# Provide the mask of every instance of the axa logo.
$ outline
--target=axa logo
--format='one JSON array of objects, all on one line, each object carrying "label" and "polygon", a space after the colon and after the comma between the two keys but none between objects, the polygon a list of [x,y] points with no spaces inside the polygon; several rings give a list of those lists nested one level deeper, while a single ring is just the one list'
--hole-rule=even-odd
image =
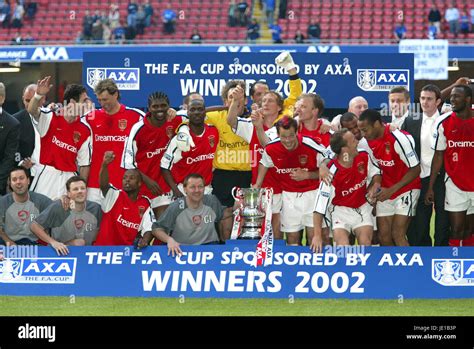
[{"label": "axa logo", "polygon": [[407,69],[357,69],[357,84],[362,90],[367,91],[390,91],[393,87],[400,86],[406,87],[409,91],[410,71]]},{"label": "axa logo", "polygon": [[217,50],[217,52],[251,52],[251,50],[249,46],[243,45],[245,46],[235,45],[228,45],[224,46],[219,46]]},{"label": "axa logo", "polygon": [[444,286],[474,286],[474,259],[432,259],[432,279],[436,282]]},{"label": "axa logo", "polygon": [[36,48],[32,55],[31,60],[51,61],[64,60],[68,60],[69,56],[66,48],[64,47],[40,47]]},{"label": "axa logo", "polygon": [[40,283],[63,284],[71,284],[75,282],[76,258],[7,258],[7,259],[0,261],[0,283]]},{"label": "axa logo", "polygon": [[140,68],[87,68],[87,85],[93,89],[94,89],[98,82],[104,79],[111,79],[115,81],[117,85],[120,90],[140,90]]}]

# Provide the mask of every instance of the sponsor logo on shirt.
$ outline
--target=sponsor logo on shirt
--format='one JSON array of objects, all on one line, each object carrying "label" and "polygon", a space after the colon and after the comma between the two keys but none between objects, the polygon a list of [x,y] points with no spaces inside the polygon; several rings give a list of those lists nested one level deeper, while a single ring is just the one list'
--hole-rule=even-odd
[{"label": "sponsor logo on shirt", "polygon": [[395,166],[395,164],[394,160],[385,160],[377,159],[377,162],[382,166],[387,167],[391,167]]},{"label": "sponsor logo on shirt", "polygon": [[95,135],[95,136],[94,140],[98,142],[125,142],[126,138],[126,136],[124,135],[119,136],[113,135]]},{"label": "sponsor logo on shirt", "polygon": [[158,148],[154,151],[145,153],[147,154],[147,158],[149,159],[155,156],[159,155],[164,151],[166,150],[166,146],[162,148]]},{"label": "sponsor logo on shirt", "polygon": [[132,228],[138,230],[139,228],[139,224],[135,223],[129,221],[124,219],[121,214],[120,214],[117,219],[117,223],[118,222],[122,225],[128,228]]},{"label": "sponsor logo on shirt", "polygon": [[63,149],[67,150],[73,153],[77,153],[77,148],[62,141],[56,138],[56,136],[53,136],[52,141],[52,143]]},{"label": "sponsor logo on shirt", "polygon": [[342,190],[342,196],[346,196],[351,194],[359,189],[364,187],[366,186],[367,178],[364,178],[361,182],[356,184],[352,187],[346,190]]},{"label": "sponsor logo on shirt", "polygon": [[458,141],[448,140],[448,147],[453,148],[473,148],[474,146],[474,141]]},{"label": "sponsor logo on shirt", "polygon": [[188,165],[196,162],[200,162],[202,161],[214,159],[214,153],[208,153],[210,154],[206,154],[200,155],[194,158],[188,157],[186,160],[186,162]]}]

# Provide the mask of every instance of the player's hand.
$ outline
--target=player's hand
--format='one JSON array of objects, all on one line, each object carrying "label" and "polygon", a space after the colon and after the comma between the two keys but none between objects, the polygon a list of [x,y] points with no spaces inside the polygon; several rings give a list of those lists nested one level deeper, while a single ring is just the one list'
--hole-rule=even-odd
[{"label": "player's hand", "polygon": [[169,256],[171,252],[172,257],[174,257],[178,255],[180,256],[182,255],[182,251],[180,248],[180,244],[177,242],[171,237],[170,236],[167,243],[168,249],[168,256]]},{"label": "player's hand", "polygon": [[321,124],[320,129],[319,127],[319,131],[321,134],[325,134],[330,131],[331,127],[331,125],[329,124]]},{"label": "player's hand", "polygon": [[330,185],[332,181],[333,177],[333,175],[329,170],[329,169],[325,163],[323,161],[320,165],[319,170],[319,176],[320,180],[324,182],[326,185]]},{"label": "player's hand", "polygon": [[115,155],[113,151],[107,151],[104,153],[103,164],[108,165],[115,159]]},{"label": "player's hand", "polygon": [[195,147],[194,141],[193,140],[190,134],[188,125],[183,125],[179,127],[177,135],[177,146],[179,150],[183,152],[187,152],[190,151],[191,147]]},{"label": "player's hand", "polygon": [[376,200],[382,202],[389,199],[394,193],[394,191],[390,188],[380,188],[380,189],[375,195]]},{"label": "player's hand", "polygon": [[28,169],[32,168],[35,163],[32,161],[30,157],[28,157],[24,159],[19,163],[19,166],[24,167],[22,168]]},{"label": "player's hand", "polygon": [[69,254],[69,251],[66,245],[60,242],[56,241],[55,241],[51,243],[51,247],[53,247],[56,251],[58,255],[58,256],[65,255]]},{"label": "player's hand", "polygon": [[148,188],[152,193],[152,194],[156,196],[164,194],[161,188],[156,181],[149,179],[151,180],[145,180],[145,183]]},{"label": "player's hand", "polygon": [[171,108],[169,108],[167,112],[167,121],[171,121],[176,117],[177,113],[177,111],[175,109]]},{"label": "player's hand", "polygon": [[276,57],[275,62],[277,65],[283,68],[288,72],[289,70],[297,68],[296,67],[296,66],[291,55],[289,51],[285,51],[280,54],[280,55]]},{"label": "player's hand", "polygon": [[261,111],[261,109],[257,109],[259,110],[252,111],[250,118],[255,128],[256,127],[263,127],[263,114]]},{"label": "player's hand", "polygon": [[315,233],[311,242],[310,249],[315,253],[321,253],[322,251],[322,239],[321,234],[317,234]]},{"label": "player's hand", "polygon": [[302,181],[308,179],[309,179],[309,172],[303,169],[299,168],[291,172],[290,175],[291,179],[297,181]]},{"label": "player's hand", "polygon": [[424,200],[426,205],[430,205],[434,203],[434,193],[433,189],[428,188],[428,189],[425,195]]},{"label": "player's hand", "polygon": [[173,195],[175,198],[179,198],[184,197],[184,194],[178,189],[180,188],[175,188],[177,189],[172,189],[173,193]]},{"label": "player's hand", "polygon": [[146,231],[143,236],[138,236],[138,239],[135,247],[138,249],[141,249],[146,247],[149,246],[150,243],[153,237],[152,232],[150,231]]},{"label": "player's hand", "polygon": [[466,77],[461,77],[457,79],[455,83],[457,85],[468,85],[472,82],[470,82],[470,78]]},{"label": "player's hand", "polygon": [[48,94],[53,85],[51,83],[50,85],[51,76],[46,76],[46,77],[42,79],[37,81],[37,86],[36,93],[39,95],[44,96]]},{"label": "player's hand", "polygon": [[374,205],[376,202],[377,201],[376,196],[381,190],[380,183],[374,183],[368,191],[366,197],[367,200],[370,205]]}]

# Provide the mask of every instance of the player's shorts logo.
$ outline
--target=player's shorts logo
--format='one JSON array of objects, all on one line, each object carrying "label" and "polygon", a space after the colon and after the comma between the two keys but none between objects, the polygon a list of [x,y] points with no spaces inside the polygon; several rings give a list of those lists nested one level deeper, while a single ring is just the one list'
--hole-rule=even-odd
[{"label": "player's shorts logo", "polygon": [[432,259],[432,279],[443,286],[474,286],[474,259]]},{"label": "player's shorts logo", "polygon": [[104,79],[110,79],[114,80],[120,90],[140,90],[140,68],[87,68],[87,85],[94,89],[99,82]]},{"label": "player's shorts logo", "polygon": [[409,69],[357,69],[357,84],[362,90],[367,91],[390,91],[393,87],[402,86],[409,90]]}]

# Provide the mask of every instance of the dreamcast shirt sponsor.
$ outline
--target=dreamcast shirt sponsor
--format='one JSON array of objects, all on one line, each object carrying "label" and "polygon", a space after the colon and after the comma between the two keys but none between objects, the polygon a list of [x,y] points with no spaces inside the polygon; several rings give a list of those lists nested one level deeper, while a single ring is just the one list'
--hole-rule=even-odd
[{"label": "dreamcast shirt sponsor", "polygon": [[114,80],[120,90],[140,90],[140,68],[87,68],[87,85],[93,89],[94,89],[98,82],[104,79],[110,79]]},{"label": "dreamcast shirt sponsor", "polygon": [[410,71],[407,69],[357,69],[357,84],[362,90],[367,91],[389,91],[393,88],[399,86],[406,87],[409,91]]},{"label": "dreamcast shirt sponsor", "polygon": [[71,284],[75,283],[75,275],[77,260],[76,258],[8,258],[0,261],[0,283],[36,283],[59,284]]},{"label": "dreamcast shirt sponsor", "polygon": [[474,286],[474,259],[432,259],[432,279],[443,286]]}]

